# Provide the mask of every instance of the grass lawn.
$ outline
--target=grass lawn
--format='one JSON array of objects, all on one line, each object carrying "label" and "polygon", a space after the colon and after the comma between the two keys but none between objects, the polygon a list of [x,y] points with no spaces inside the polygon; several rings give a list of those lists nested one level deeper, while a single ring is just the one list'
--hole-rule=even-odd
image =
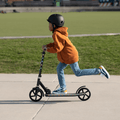
[{"label": "grass lawn", "polygon": [[[65,19],[65,26],[69,28],[68,30],[69,34],[86,34],[105,33],[120,33],[120,12],[70,12],[68,13],[60,13],[58,14],[62,14]],[[14,13],[0,14],[0,37],[5,36],[32,36],[47,35],[51,35],[51,32],[49,32],[47,19],[52,13],[44,13],[38,12],[40,13]]]},{"label": "grass lawn", "polygon": [[[102,65],[108,70],[110,74],[115,75],[120,75],[120,36],[97,36],[93,37],[81,37],[71,38],[73,37],[69,38],[76,47],[79,53],[79,65],[81,69],[96,68],[97,68],[101,65]],[[41,59],[41,55],[42,49],[41,50],[42,45],[48,44],[49,42],[53,42],[52,38],[45,38],[43,39],[24,39],[4,40],[0,40],[0,73],[38,73],[39,71],[39,67]],[[45,58],[43,68],[43,73],[56,73],[56,69],[57,65],[60,62],[57,60],[57,56],[56,54],[52,54],[47,52],[45,56]],[[73,73],[70,67],[68,66],[65,70],[66,75],[67,74],[73,74]]]}]

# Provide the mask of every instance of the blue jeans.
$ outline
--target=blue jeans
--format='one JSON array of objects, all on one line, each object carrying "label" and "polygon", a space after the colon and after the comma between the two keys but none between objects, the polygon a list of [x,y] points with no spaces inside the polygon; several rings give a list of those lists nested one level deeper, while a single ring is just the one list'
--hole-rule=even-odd
[{"label": "blue jeans", "polygon": [[[78,62],[74,62],[76,63],[70,64],[70,66],[77,77],[78,76],[91,75],[95,75],[99,74],[99,69],[96,68],[92,69],[85,69],[81,70],[79,67]],[[64,74],[64,70],[67,66],[69,64],[62,63],[60,62],[57,67],[57,73],[59,82],[60,88],[65,89],[66,89],[66,84]]]}]

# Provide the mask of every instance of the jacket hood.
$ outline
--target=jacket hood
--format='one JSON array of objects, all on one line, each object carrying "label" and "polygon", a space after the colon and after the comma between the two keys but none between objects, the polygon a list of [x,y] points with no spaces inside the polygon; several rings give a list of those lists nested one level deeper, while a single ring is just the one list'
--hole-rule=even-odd
[{"label": "jacket hood", "polygon": [[58,27],[60,28],[56,28],[54,32],[58,31],[59,32],[63,35],[68,36],[68,31],[67,33],[68,28],[66,27]]}]

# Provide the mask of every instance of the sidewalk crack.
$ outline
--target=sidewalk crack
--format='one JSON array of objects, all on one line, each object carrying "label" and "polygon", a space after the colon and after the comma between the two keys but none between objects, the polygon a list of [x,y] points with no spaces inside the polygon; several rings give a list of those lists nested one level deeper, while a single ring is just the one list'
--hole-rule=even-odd
[{"label": "sidewalk crack", "polygon": [[44,103],[42,106],[36,113],[33,117],[32,120],[35,120],[36,116],[38,115],[45,105],[46,103],[49,99],[49,97]]},{"label": "sidewalk crack", "polygon": [[53,82],[55,82],[56,78],[57,80],[57,75],[52,81]]}]

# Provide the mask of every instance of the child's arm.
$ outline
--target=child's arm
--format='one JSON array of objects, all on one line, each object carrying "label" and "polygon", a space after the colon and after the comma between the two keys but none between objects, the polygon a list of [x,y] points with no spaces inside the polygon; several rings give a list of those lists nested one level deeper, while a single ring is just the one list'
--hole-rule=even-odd
[{"label": "child's arm", "polygon": [[[65,41],[63,37],[61,36],[59,35],[61,34],[53,34],[53,38],[54,42],[47,45],[46,45],[48,49],[47,49],[48,52],[53,53],[57,53],[61,51],[64,47],[65,45]],[[50,48],[48,48],[48,47],[49,47]]]}]

